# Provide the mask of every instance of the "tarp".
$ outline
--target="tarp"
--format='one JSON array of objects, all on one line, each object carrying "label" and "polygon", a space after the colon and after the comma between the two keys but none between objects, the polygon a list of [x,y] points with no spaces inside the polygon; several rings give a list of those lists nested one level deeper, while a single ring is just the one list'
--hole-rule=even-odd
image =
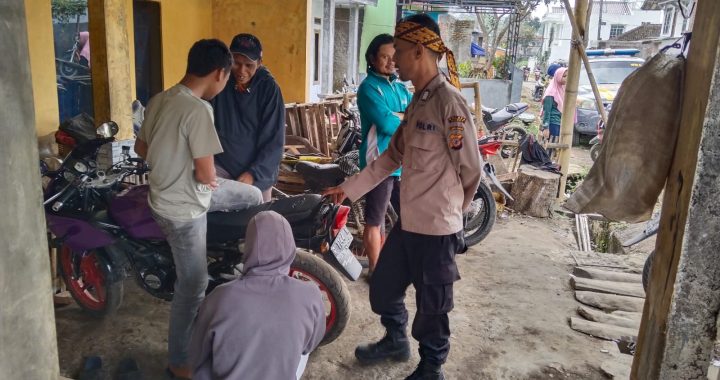
[{"label": "tarp", "polygon": [[470,52],[472,57],[477,57],[479,56],[484,57],[486,54],[484,49],[476,43],[472,42],[470,48]]}]

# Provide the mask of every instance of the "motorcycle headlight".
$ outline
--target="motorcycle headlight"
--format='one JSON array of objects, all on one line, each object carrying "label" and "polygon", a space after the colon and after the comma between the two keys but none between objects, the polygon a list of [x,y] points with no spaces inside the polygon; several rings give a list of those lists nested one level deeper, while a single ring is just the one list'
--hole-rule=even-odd
[{"label": "motorcycle headlight", "polygon": [[578,98],[576,104],[578,108],[592,110],[597,110],[596,104],[594,99],[592,98]]}]

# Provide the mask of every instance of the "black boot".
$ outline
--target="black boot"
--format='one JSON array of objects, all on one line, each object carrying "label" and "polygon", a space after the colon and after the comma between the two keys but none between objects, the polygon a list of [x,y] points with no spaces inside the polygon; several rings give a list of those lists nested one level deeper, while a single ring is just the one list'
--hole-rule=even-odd
[{"label": "black boot", "polygon": [[430,364],[421,360],[418,366],[414,372],[404,380],[445,380],[445,378],[440,365]]},{"label": "black boot", "polygon": [[358,346],[355,351],[355,356],[361,364],[368,364],[388,359],[396,361],[407,361],[410,357],[410,347],[408,339],[403,331],[388,331],[384,337],[379,342]]}]

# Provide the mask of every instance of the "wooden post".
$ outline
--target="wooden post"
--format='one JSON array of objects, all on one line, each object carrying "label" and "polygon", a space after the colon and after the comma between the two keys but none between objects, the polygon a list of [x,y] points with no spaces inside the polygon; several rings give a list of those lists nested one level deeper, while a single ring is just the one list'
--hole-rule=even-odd
[{"label": "wooden post", "polygon": [[91,50],[91,70],[93,90],[94,118],[97,124],[111,120],[115,121],[121,129],[115,139],[120,140],[133,139],[133,131],[131,103],[134,97],[131,79],[131,67],[130,50],[127,23],[127,18],[132,16],[132,9],[128,9],[129,2],[125,0],[99,0],[88,2],[89,23]]},{"label": "wooden post", "polygon": [[[718,149],[717,145],[718,127],[718,104],[720,100],[720,2],[705,0],[698,1],[693,28],[693,34],[686,65],[682,107],[680,115],[682,130],[676,142],[673,162],[665,189],[660,229],[656,244],[656,252],[630,379],[665,379],[680,380],[706,378],[712,345],[715,339],[718,302],[717,286],[719,273],[717,257],[718,242],[717,238],[718,222],[716,216],[708,218],[706,214],[717,211],[717,165]],[[701,137],[704,141],[700,149]]]},{"label": "wooden post", "polygon": [[[568,0],[563,0],[565,5],[567,14],[571,23],[573,30],[573,40],[578,41],[584,41],[584,43],[580,43],[574,45],[579,52],[579,54],[584,64],[594,96],[596,102],[596,106],[603,122],[603,123],[607,124],[607,115],[602,100],[597,83],[591,68],[588,57],[586,53],[584,44],[588,38],[582,39],[578,32],[578,28],[577,23],[570,9],[570,5]],[[590,13],[591,7],[588,7],[588,14]],[[599,13],[602,14],[602,9]]]},{"label": "wooden post", "polygon": [[[576,108],[577,92],[579,81],[581,55],[577,49],[571,49],[570,53],[564,105],[562,110],[560,143],[572,145],[572,141]],[[575,19],[577,27],[577,35],[584,36],[586,32],[588,0],[576,0],[575,5]],[[564,198],[567,174],[568,173],[571,149],[565,149],[560,152],[559,160],[562,174],[559,189],[559,198]]]}]

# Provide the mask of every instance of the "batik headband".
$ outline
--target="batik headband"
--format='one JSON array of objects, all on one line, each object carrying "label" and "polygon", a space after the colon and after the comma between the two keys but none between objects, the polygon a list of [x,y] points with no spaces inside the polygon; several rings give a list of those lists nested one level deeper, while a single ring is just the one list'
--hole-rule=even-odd
[{"label": "batik headband", "polygon": [[404,21],[397,24],[395,28],[395,33],[394,37],[412,43],[419,43],[434,52],[446,55],[447,64],[450,77],[450,83],[460,90],[460,83],[455,58],[453,53],[443,42],[439,35],[426,27],[414,22],[408,21]]}]

